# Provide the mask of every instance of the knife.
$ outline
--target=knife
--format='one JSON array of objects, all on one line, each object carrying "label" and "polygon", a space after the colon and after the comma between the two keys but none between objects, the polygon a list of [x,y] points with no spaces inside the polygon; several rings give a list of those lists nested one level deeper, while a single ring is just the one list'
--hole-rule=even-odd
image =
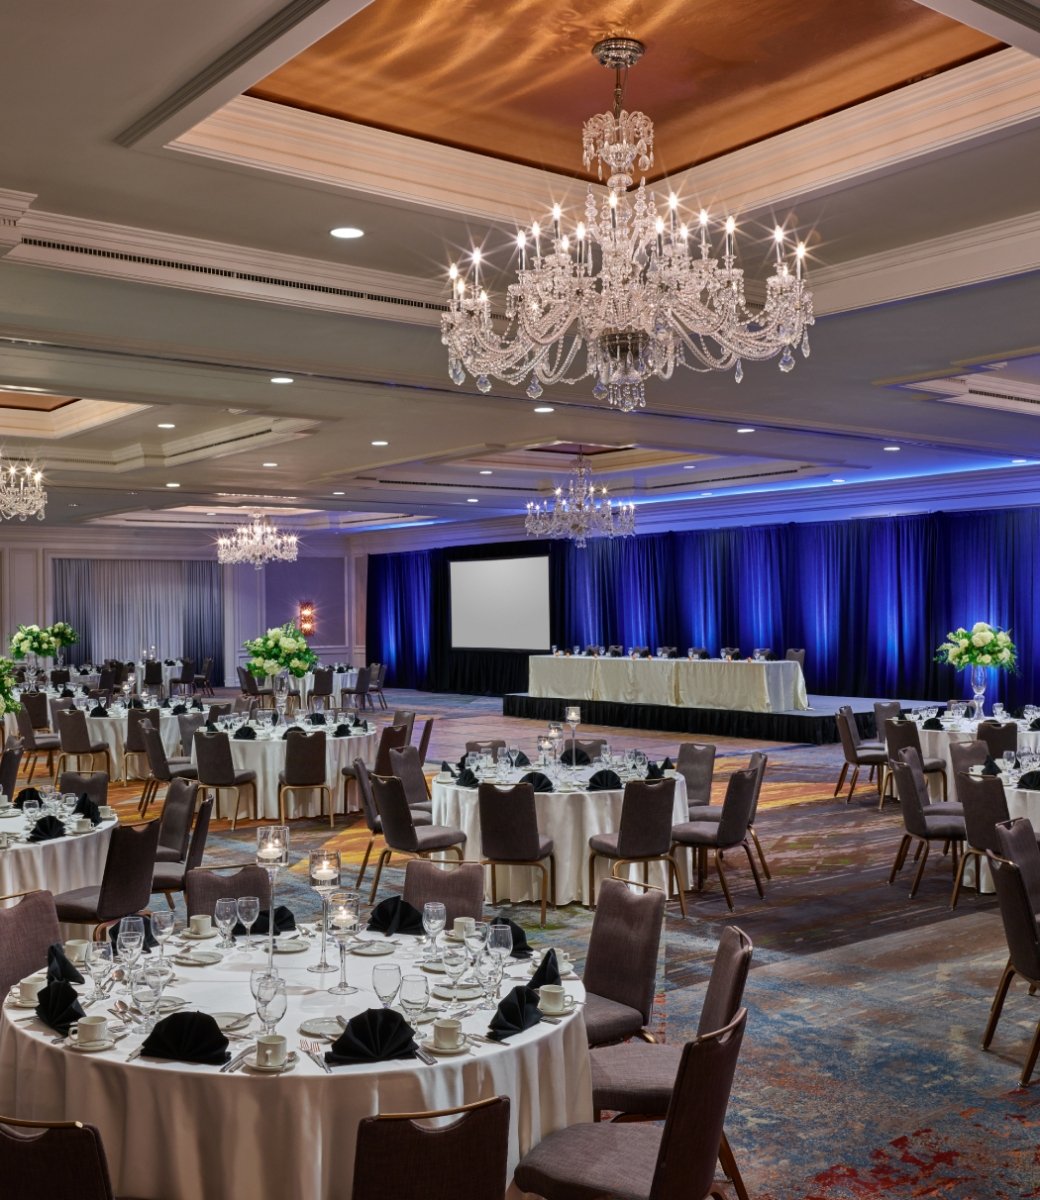
[{"label": "knife", "polygon": [[330,1065],[320,1055],[313,1051],[306,1051],[308,1057],[326,1073],[331,1075],[332,1071]]},{"label": "knife", "polygon": [[436,1065],[436,1058],[418,1044],[416,1047],[416,1056],[424,1063],[431,1066]]},{"label": "knife", "polygon": [[130,1052],[125,1061],[129,1062],[137,1058],[142,1054],[144,1043],[143,1041],[140,1045]]},{"label": "knife", "polygon": [[220,1068],[220,1073],[230,1073],[237,1069],[254,1049],[254,1045],[248,1046]]}]

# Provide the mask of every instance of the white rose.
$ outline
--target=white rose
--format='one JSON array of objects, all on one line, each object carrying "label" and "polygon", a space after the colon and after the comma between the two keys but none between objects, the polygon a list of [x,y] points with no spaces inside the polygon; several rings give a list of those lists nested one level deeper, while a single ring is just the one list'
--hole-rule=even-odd
[{"label": "white rose", "polygon": [[983,654],[985,655],[981,655],[979,660],[982,665],[988,665],[992,663],[992,656],[988,654]]},{"label": "white rose", "polygon": [[972,630],[973,633],[991,630],[991,626],[985,622],[978,622],[973,625]]},{"label": "white rose", "polygon": [[996,634],[996,641],[1001,646],[1006,646],[1010,644],[1010,638],[1006,632],[1002,631]]},{"label": "white rose", "polygon": [[959,650],[964,651],[968,649],[970,644],[967,639],[959,639],[958,646]]},{"label": "white rose", "polygon": [[981,648],[985,646],[993,640],[993,634],[985,631],[981,631],[972,634],[971,641],[974,646]]}]

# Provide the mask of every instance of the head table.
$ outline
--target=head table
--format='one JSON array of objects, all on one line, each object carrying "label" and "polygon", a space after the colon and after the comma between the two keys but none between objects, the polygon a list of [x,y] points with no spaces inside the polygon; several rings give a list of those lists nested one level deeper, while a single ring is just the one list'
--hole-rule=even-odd
[{"label": "head table", "polygon": [[[523,1153],[552,1131],[591,1118],[591,1090],[585,1027],[580,1007],[556,1024],[541,1023],[501,1044],[470,1043],[469,1052],[425,1064],[415,1059],[333,1067],[327,1075],[302,1053],[291,1072],[260,1076],[245,1069],[221,1074],[217,1066],[127,1057],[144,1038],[133,1032],[105,1051],[83,1054],[52,1043],[53,1032],[34,1019],[21,1023],[26,1011],[7,1006],[0,1024],[0,1112],[25,1119],[82,1120],[100,1127],[116,1192],[150,1200],[282,1200],[287,1196],[307,1200],[350,1200],[357,1125],[361,1118],[383,1112],[426,1111],[504,1094],[510,1097],[509,1173]],[[350,956],[348,978],[360,991],[344,998],[324,991],[338,976],[309,974],[304,967],[317,959],[317,938],[308,937],[302,954],[276,954],[276,967],[288,983],[288,1008],[277,1029],[298,1052],[298,1025],[309,1018],[353,1015],[380,1003],[371,987],[372,964],[397,962],[405,973],[418,970],[414,938],[400,937],[391,957]],[[186,1011],[253,1013],[249,971],[265,962],[267,951],[240,947],[213,967],[176,967],[177,976],[166,992],[187,1001]],[[478,1011],[462,1018],[466,1033],[486,1033],[490,1011]],[[502,992],[528,976],[528,963],[510,961]],[[566,990],[580,1000],[584,991],[577,979],[565,981]],[[107,1014],[110,1001],[88,1007],[88,1014]],[[251,1039],[230,1041],[232,1054],[251,1045]],[[444,976],[430,974],[431,987]],[[258,1031],[255,1015],[248,1031]]]},{"label": "head table", "polygon": [[[104,821],[90,832],[65,836],[35,843],[16,841],[0,851],[0,897],[37,889],[45,889],[56,892],[97,885],[101,881],[112,830],[118,822],[115,818]],[[25,819],[20,810],[12,810],[0,818],[0,833],[19,839],[27,832]]]}]

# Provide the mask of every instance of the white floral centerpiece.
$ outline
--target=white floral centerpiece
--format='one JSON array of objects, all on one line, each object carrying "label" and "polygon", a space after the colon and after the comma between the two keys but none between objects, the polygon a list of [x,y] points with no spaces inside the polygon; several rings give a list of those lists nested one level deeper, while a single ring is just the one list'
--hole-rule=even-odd
[{"label": "white floral centerpiece", "polygon": [[49,626],[48,631],[54,639],[57,646],[63,648],[76,644],[79,639],[77,631],[68,623],[64,621],[58,621]]},{"label": "white floral centerpiece", "polygon": [[7,713],[14,713],[20,711],[21,706],[14,694],[16,685],[14,675],[14,664],[10,658],[0,657],[0,716]]},{"label": "white floral centerpiece", "polygon": [[976,622],[970,630],[960,627],[948,633],[946,639],[939,647],[936,656],[937,661],[947,663],[957,669],[971,668],[971,684],[975,701],[976,717],[982,717],[987,679],[986,670],[991,667],[1015,672],[1017,664],[1017,650],[1007,631],[998,629],[985,622]]},{"label": "white floral centerpiece", "polygon": [[31,654],[47,657],[53,656],[58,648],[58,643],[49,628],[42,628],[36,624],[23,625],[18,627],[10,642],[10,652],[13,659],[22,660]]},{"label": "white floral centerpiece", "polygon": [[250,673],[259,678],[276,675],[283,670],[297,678],[302,678],[318,663],[318,656],[309,646],[306,639],[294,623],[288,622],[282,626],[269,629],[267,633],[244,643],[244,647],[251,656],[246,668]]}]

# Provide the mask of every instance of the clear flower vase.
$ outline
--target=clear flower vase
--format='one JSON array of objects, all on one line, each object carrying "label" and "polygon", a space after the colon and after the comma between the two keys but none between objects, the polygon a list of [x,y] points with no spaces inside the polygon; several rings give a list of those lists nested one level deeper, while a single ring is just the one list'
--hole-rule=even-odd
[{"label": "clear flower vase", "polygon": [[984,711],[985,693],[987,685],[987,672],[984,666],[975,664],[971,668],[971,684],[974,696],[975,716],[976,720],[981,719]]}]

